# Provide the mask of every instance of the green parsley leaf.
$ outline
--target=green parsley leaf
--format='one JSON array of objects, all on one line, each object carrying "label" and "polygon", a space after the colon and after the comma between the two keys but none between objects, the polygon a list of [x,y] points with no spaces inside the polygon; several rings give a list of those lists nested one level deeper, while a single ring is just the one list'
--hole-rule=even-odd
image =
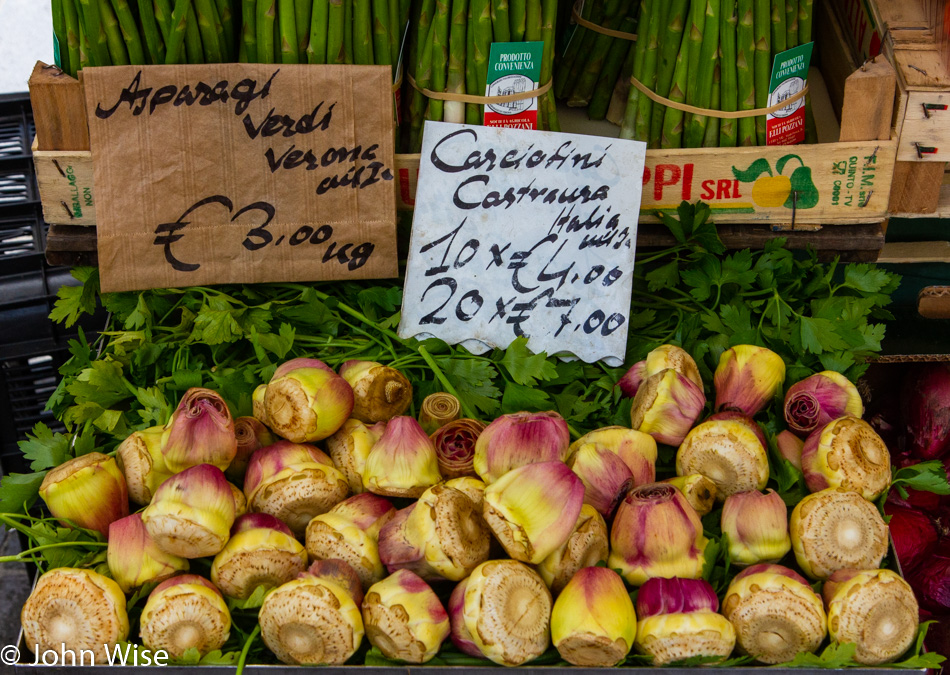
[{"label": "green parsley leaf", "polygon": [[511,382],[506,385],[502,400],[502,412],[507,414],[523,411],[542,411],[551,409],[552,402],[547,393],[540,389]]},{"label": "green parsley leaf", "polygon": [[533,386],[540,380],[550,380],[557,377],[557,370],[553,363],[548,360],[546,353],[532,354],[527,347],[527,338],[519,337],[509,345],[501,362],[517,384]]},{"label": "green parsley leaf", "polygon": [[47,472],[43,471],[29,474],[21,474],[13,473],[4,475],[0,481],[0,513],[15,513],[22,512],[33,504],[38,496],[38,491]]},{"label": "green parsley leaf", "polygon": [[445,376],[455,389],[463,402],[472,410],[477,410],[490,417],[496,414],[500,407],[501,391],[492,383],[498,374],[496,369],[484,360],[439,357],[435,360]]},{"label": "green parsley leaf", "polygon": [[827,319],[802,316],[800,320],[801,340],[803,346],[809,353],[818,354],[827,351],[834,351],[846,349],[848,345],[835,331],[835,325]]},{"label": "green parsley leaf", "polygon": [[812,668],[833,669],[857,666],[853,656],[857,646],[853,643],[844,643],[840,644],[832,642],[819,654],[814,654],[807,652],[800,652],[793,660],[779,665],[788,668]]},{"label": "green parsley leaf", "polygon": [[646,274],[649,291],[654,292],[664,288],[673,288],[680,282],[679,265],[678,261],[674,260],[667,264],[656,268]]},{"label": "green parsley leaf", "polygon": [[30,468],[34,471],[41,471],[53,468],[63,463],[69,456],[71,436],[60,433],[53,433],[46,424],[40,422],[35,425],[31,434],[27,434],[27,439],[19,442],[18,447],[23,454],[24,458],[31,461]]}]

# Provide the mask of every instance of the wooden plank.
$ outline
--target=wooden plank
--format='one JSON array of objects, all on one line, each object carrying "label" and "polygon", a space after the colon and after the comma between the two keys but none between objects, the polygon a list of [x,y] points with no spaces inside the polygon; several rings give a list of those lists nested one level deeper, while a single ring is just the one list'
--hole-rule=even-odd
[{"label": "wooden plank", "polygon": [[841,118],[840,141],[879,140],[890,139],[893,111],[893,104],[896,88],[896,73],[893,68],[886,60],[881,58],[864,64],[852,73],[845,82],[844,97]]},{"label": "wooden plank", "polygon": [[86,150],[90,147],[83,92],[80,82],[66,74],[58,68],[38,61],[29,80],[30,96],[37,136],[38,150]]},{"label": "wooden plank", "polygon": [[930,42],[922,48],[910,48],[903,46],[896,46],[893,50],[893,62],[906,89],[913,89],[950,88],[950,76],[934,43]]},{"label": "wooden plank", "polygon": [[950,91],[941,92],[927,91],[910,91],[907,95],[907,100],[897,157],[898,161],[945,162],[950,161]]},{"label": "wooden plank", "polygon": [[897,161],[894,166],[890,195],[890,214],[914,213],[919,214],[934,214],[939,203],[941,188],[947,163],[915,162]]},{"label": "wooden plank", "polygon": [[924,241],[922,242],[889,242],[884,244],[878,261],[882,263],[899,263],[903,264],[924,263],[945,263],[950,262],[950,241]]},{"label": "wooden plank", "polygon": [[45,221],[51,224],[86,225],[95,225],[96,221],[92,156],[90,151],[63,151],[37,150],[34,143],[33,155],[34,165]]},{"label": "wooden plank", "polygon": [[950,179],[950,174],[945,173],[943,182],[939,189],[939,196],[937,205],[935,211],[931,213],[898,213],[892,211],[891,215],[893,218],[912,219],[934,218],[941,219],[950,219]]}]

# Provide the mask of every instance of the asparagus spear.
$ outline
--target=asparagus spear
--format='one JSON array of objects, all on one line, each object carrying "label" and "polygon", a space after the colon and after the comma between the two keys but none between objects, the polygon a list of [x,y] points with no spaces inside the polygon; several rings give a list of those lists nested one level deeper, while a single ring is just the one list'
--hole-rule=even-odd
[{"label": "asparagus spear", "polygon": [[493,42],[507,42],[511,41],[509,7],[509,0],[491,0],[491,17],[493,32]]},{"label": "asparagus spear", "polygon": [[217,26],[216,12],[213,0],[194,0],[194,6],[206,63],[220,63],[224,61],[221,43]]},{"label": "asparagus spear", "polygon": [[[703,108],[710,108],[712,104],[712,97],[713,79],[716,62],[718,56],[720,23],[719,17],[721,4],[720,0],[706,0],[704,35],[698,72],[696,76],[699,81],[694,105]],[[684,135],[684,145],[689,148],[702,147],[709,118],[702,115],[694,115],[686,124]]]},{"label": "asparagus spear", "polygon": [[354,64],[353,49],[353,0],[344,0],[344,17],[343,38],[344,60],[345,64]]},{"label": "asparagus spear", "polygon": [[[487,94],[485,90],[479,91],[477,87],[477,79],[474,62],[475,50],[474,37],[475,33],[471,2],[469,2],[467,14],[465,69],[466,90],[468,94],[483,95]],[[480,124],[483,119],[478,116],[482,107],[477,104],[467,103],[465,109],[466,123],[475,125]]]},{"label": "asparagus spear", "polygon": [[[492,30],[489,0],[470,0],[472,4],[472,13],[474,32],[474,62],[476,77],[476,86],[478,91],[484,92],[487,86],[489,53],[492,40]],[[540,0],[527,0],[525,40],[541,40],[540,25],[541,19]],[[479,104],[478,108],[479,118],[483,116],[483,106]]]},{"label": "asparagus spear", "polygon": [[[166,40],[166,64],[176,64],[184,62],[184,55],[183,51],[186,31],[187,13],[191,6],[190,0],[175,0],[174,10],[169,17],[168,24],[168,34]],[[155,2],[155,7],[159,8],[159,3]]]},{"label": "asparagus spear", "polygon": [[390,0],[389,5],[389,35],[391,60],[394,82],[396,74],[396,68],[398,64],[401,45],[404,32],[400,19],[401,14],[400,9],[400,0]]},{"label": "asparagus spear", "polygon": [[185,30],[185,48],[187,63],[194,64],[200,64],[205,63],[205,59],[201,37],[196,15],[193,5],[189,5]]},{"label": "asparagus spear", "polygon": [[798,44],[805,44],[812,41],[812,12],[813,0],[798,0],[799,5],[798,18]]},{"label": "asparagus spear", "polygon": [[[418,11],[411,25],[414,35],[416,45],[413,57],[409,63],[409,71],[415,80],[418,87],[423,87],[422,81],[428,83],[431,71],[431,43],[427,44],[435,6],[435,0],[420,0]],[[414,134],[418,134],[425,113],[426,99],[422,93],[413,87],[410,91],[409,109],[410,143],[410,151],[415,151]],[[427,67],[429,72],[422,73]],[[426,67],[426,60],[427,55],[429,59]]]},{"label": "asparagus spear", "polygon": [[80,37],[81,21],[79,18],[74,0],[63,0],[62,10],[64,14],[66,37],[66,44],[61,46],[61,50],[65,46],[67,50],[68,60],[68,69],[66,72],[75,77],[80,65]]},{"label": "asparagus spear", "polygon": [[152,0],[153,9],[162,37],[166,44],[166,55],[167,53],[168,41],[172,28],[172,7],[171,0]]},{"label": "asparagus spear", "polygon": [[[81,12],[77,4],[77,11],[79,15],[78,26],[79,50],[79,70],[92,65],[89,55],[93,52],[89,40],[86,34]],[[74,0],[78,4],[79,0]]]},{"label": "asparagus spear", "polygon": [[[589,30],[579,25],[575,25],[570,35],[567,39],[567,43],[558,63],[558,68],[555,74],[553,89],[557,98],[566,98],[570,93],[569,87],[573,84],[568,77],[577,59],[581,57],[581,47]],[[581,17],[586,20],[590,20],[596,0],[586,0],[581,9]],[[510,0],[513,15],[516,0]]]},{"label": "asparagus spear", "polygon": [[143,65],[147,63],[145,52],[137,21],[127,0],[111,0],[118,23],[120,32],[125,43],[130,62],[134,65]]},{"label": "asparagus spear", "polygon": [[226,60],[229,61],[233,60],[236,49],[236,45],[235,28],[232,5],[232,0],[216,0],[216,11],[220,28],[219,42],[221,42],[223,52]]},{"label": "asparagus spear", "polygon": [[165,60],[165,47],[158,26],[155,16],[151,0],[137,0],[138,11],[149,64],[164,64]]},{"label": "asparagus spear", "polygon": [[510,41],[517,42],[523,41],[526,29],[526,0],[509,0],[510,37]]},{"label": "asparagus spear", "polygon": [[57,60],[57,65],[65,72],[70,72],[69,61],[69,56],[67,48],[66,25],[66,21],[63,6],[63,0],[52,0],[51,5],[52,16]]},{"label": "asparagus spear", "polygon": [[[540,37],[544,44],[539,84],[549,83],[553,75],[555,25],[558,11],[558,0],[542,0]],[[559,131],[560,127],[557,115],[557,110],[553,92],[549,89],[539,100],[539,109],[543,111],[544,128],[553,131]]]},{"label": "asparagus spear", "polygon": [[[761,108],[768,105],[771,68],[770,21],[770,0],[755,0],[754,9],[754,22],[753,26],[755,39],[754,68],[755,100],[756,107]],[[765,116],[760,115],[755,118],[756,137],[759,145],[766,145],[766,131]]]},{"label": "asparagus spear", "polygon": [[798,21],[799,5],[798,0],[785,0],[786,20],[786,49],[791,49],[799,45],[798,36]]},{"label": "asparagus spear", "polygon": [[328,20],[326,58],[326,63],[331,64],[341,64],[345,63],[345,55],[343,41],[343,32],[345,21],[345,10],[343,4],[344,0],[328,0]]},{"label": "asparagus spear", "polygon": [[[660,25],[661,35],[657,69],[656,85],[655,92],[664,97],[668,97],[671,88],[676,59],[682,39],[689,4],[689,0],[672,0],[667,17]],[[666,107],[659,104],[654,104],[651,119],[650,137],[649,142],[651,148],[659,148],[661,143],[662,129]]]},{"label": "asparagus spear", "polygon": [[353,0],[354,8],[354,58],[356,64],[363,65],[370,65],[374,63],[374,28],[372,0]]},{"label": "asparagus spear", "polygon": [[[600,34],[594,31],[579,28],[572,42],[579,40],[579,48],[569,68],[561,67],[556,74],[554,87],[556,95],[560,98],[565,98],[569,97],[584,71],[593,51],[596,40]],[[606,13],[604,3],[590,0],[584,5],[593,4],[589,18],[591,22],[599,25],[605,21]]]},{"label": "asparagus spear", "polygon": [[[588,117],[593,120],[600,120],[605,119],[617,80],[621,73],[622,68],[628,54],[632,53],[633,42],[622,39],[615,39],[604,61],[604,66],[598,78],[588,106]],[[620,30],[629,33],[636,32],[636,17],[628,14],[620,25]]]},{"label": "asparagus spear", "polygon": [[[640,6],[638,21],[638,39],[635,44],[634,50],[632,78],[641,80],[644,66],[648,41],[646,36],[649,30],[651,8],[656,3],[665,0],[643,0]],[[637,102],[641,92],[631,85],[629,92],[623,120],[621,126],[621,138],[629,139],[633,137],[633,132],[637,107]]]},{"label": "asparagus spear", "polygon": [[[720,109],[729,112],[736,111],[738,106],[737,59],[737,50],[736,35],[737,25],[736,0],[722,0],[721,6],[720,43]],[[723,147],[736,147],[738,125],[736,119],[721,119],[720,124],[720,130],[719,145]]]},{"label": "asparagus spear", "polygon": [[251,63],[255,63],[259,62],[257,44],[257,30],[256,26],[257,16],[257,0],[242,0],[242,42],[247,62]]},{"label": "asparagus spear", "polygon": [[392,65],[390,41],[390,3],[398,0],[372,0],[373,18],[372,22],[373,28],[373,51],[375,60],[378,65]]},{"label": "asparagus spear", "polygon": [[[447,74],[449,23],[449,9],[448,0],[436,0],[435,9],[431,31],[433,35],[432,44],[432,68],[430,89],[441,93],[445,90]],[[429,99],[426,119],[436,121],[442,121],[444,108],[443,101],[435,99]]]},{"label": "asparagus spear", "polygon": [[786,50],[786,15],[785,0],[771,0],[771,47],[773,56]]},{"label": "asparagus spear", "polygon": [[[700,82],[698,76],[702,49],[703,33],[705,26],[705,0],[693,0],[690,9],[690,22],[687,29],[690,42],[687,65],[688,76],[686,94],[686,102],[691,105],[696,105],[696,99]],[[684,145],[685,143],[685,133],[692,117],[692,113],[684,113]]]},{"label": "asparagus spear", "polygon": [[257,5],[256,18],[257,40],[257,55],[259,63],[270,64],[275,63],[274,27],[276,16],[276,0],[258,0]]},{"label": "asparagus spear", "polygon": [[99,66],[110,65],[110,59],[104,30],[101,22],[99,0],[78,0],[84,25],[84,32],[89,44],[88,58],[91,65]]},{"label": "asparagus spear", "polygon": [[[309,42],[311,23],[311,17],[313,4],[312,0],[295,0],[294,4],[295,10],[295,23],[297,39],[298,58],[300,63],[305,62],[307,49]],[[221,2],[226,0],[218,0]]]},{"label": "asparagus spear", "polygon": [[[419,89],[431,87],[433,44],[435,33],[434,29],[436,8],[433,2],[429,28],[424,33],[425,37],[420,50],[418,63],[415,76],[416,84]],[[423,126],[429,112],[428,107],[429,100],[420,92],[416,92],[420,97],[422,102],[421,107],[411,108],[410,146],[411,152],[419,152],[421,146]],[[424,34],[420,34],[421,39]]]},{"label": "asparagus spear", "polygon": [[[451,21],[449,39],[449,55],[447,77],[446,92],[458,94],[465,94],[465,71],[466,41],[468,17],[468,0],[451,0]],[[444,107],[444,122],[465,123],[465,104],[457,101],[446,101]]]},{"label": "asparagus spear", "polygon": [[328,64],[328,46],[329,0],[313,0],[313,6],[311,16],[310,38],[307,49],[307,59],[309,64]]},{"label": "asparagus spear", "polygon": [[[704,136],[702,144],[703,147],[719,147],[720,143],[720,135],[721,119],[716,117],[708,117]],[[714,69],[711,90],[710,108],[715,110],[720,109],[721,101],[721,59],[717,58]]]},{"label": "asparagus spear", "polygon": [[[737,0],[737,16],[738,22],[736,32],[737,48],[736,63],[738,90],[738,110],[753,110],[756,106],[754,67],[755,40],[754,33],[753,0]],[[755,120],[751,117],[738,119],[738,145],[743,146],[756,146]]]},{"label": "asparagus spear", "polygon": [[129,65],[130,61],[128,52],[120,30],[118,22],[111,6],[109,0],[99,0],[99,8],[102,25],[105,31],[109,53],[112,65]]},{"label": "asparagus spear", "polygon": [[[615,39],[606,34],[599,33],[595,35],[591,49],[586,55],[586,63],[575,81],[568,100],[568,105],[574,107],[586,106],[589,102],[609,51],[611,44]],[[606,0],[604,14],[604,25],[610,29],[618,29],[625,14],[624,10],[627,3],[620,0]]]},{"label": "asparagus spear", "polygon": [[[684,31],[674,67],[674,73],[670,91],[668,98],[672,101],[683,103],[686,99],[688,64],[688,57],[691,41],[689,33]],[[682,147],[684,112],[672,107],[667,107],[665,112],[661,140],[661,148],[667,149]]]},{"label": "asparagus spear", "polygon": [[[651,4],[650,19],[646,37],[647,43],[644,63],[640,80],[648,89],[655,90],[660,28],[662,21],[662,7],[667,3],[657,0]],[[648,143],[651,131],[651,118],[653,107],[653,101],[645,95],[637,96],[637,104],[634,119],[634,139]],[[629,112],[625,117],[625,123],[630,117]]]}]

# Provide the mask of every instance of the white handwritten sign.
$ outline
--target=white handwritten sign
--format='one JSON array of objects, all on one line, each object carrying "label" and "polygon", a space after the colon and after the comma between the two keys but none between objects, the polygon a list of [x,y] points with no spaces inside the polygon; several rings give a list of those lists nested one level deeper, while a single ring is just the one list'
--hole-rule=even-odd
[{"label": "white handwritten sign", "polygon": [[480,354],[492,347],[506,348],[516,337],[525,336],[532,351],[577,356],[589,363],[600,359],[620,363],[625,354],[637,228],[646,145],[638,142],[577,135],[426,122],[399,335],[403,337],[437,337]]}]

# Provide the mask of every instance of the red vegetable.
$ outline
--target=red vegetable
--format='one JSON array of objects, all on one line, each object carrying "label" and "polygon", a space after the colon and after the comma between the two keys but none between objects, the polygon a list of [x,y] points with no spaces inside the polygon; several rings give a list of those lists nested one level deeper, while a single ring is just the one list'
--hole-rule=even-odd
[{"label": "red vegetable", "polygon": [[946,364],[929,364],[908,374],[905,380],[902,411],[906,429],[908,448],[911,454],[923,460],[940,458],[950,450],[950,367]]},{"label": "red vegetable", "polygon": [[914,576],[915,571],[932,553],[937,545],[938,537],[938,531],[928,515],[918,510],[895,505],[889,502],[885,506],[885,513],[890,516],[889,527],[896,553],[904,574],[908,577]]},{"label": "red vegetable", "polygon": [[950,546],[950,542],[945,542],[932,554],[925,559],[921,565],[908,580],[914,590],[921,607],[937,614],[945,614],[950,613]]}]

